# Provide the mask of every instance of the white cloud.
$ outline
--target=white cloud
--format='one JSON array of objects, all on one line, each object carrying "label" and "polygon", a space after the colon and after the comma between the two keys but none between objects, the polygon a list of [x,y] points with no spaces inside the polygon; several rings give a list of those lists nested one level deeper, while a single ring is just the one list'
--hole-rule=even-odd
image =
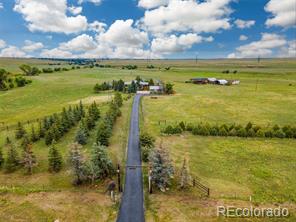
[{"label": "white cloud", "polygon": [[9,46],[6,48],[2,49],[2,51],[0,53],[0,57],[13,57],[18,58],[27,57],[26,53],[17,47],[15,46]]},{"label": "white cloud", "polygon": [[240,35],[239,39],[240,41],[244,41],[248,40],[248,37],[245,35]]},{"label": "white cloud", "polygon": [[6,42],[4,40],[0,39],[0,49],[5,47],[6,46]]},{"label": "white cloud", "polygon": [[98,5],[103,1],[101,0],[78,0],[78,4],[82,4],[84,2],[90,2],[96,4],[94,5]]},{"label": "white cloud", "polygon": [[138,5],[138,6],[146,9],[150,9],[165,5],[167,5],[168,4],[170,0],[139,0]]},{"label": "white cloud", "polygon": [[287,46],[281,48],[280,51],[280,55],[278,56],[282,57],[291,58],[296,58],[296,40],[293,40],[288,42]]},{"label": "white cloud", "polygon": [[108,26],[106,24],[98,21],[94,21],[94,22],[89,24],[88,29],[88,30],[93,31],[98,33],[105,32],[105,28]]},{"label": "white cloud", "polygon": [[181,52],[192,47],[192,45],[198,43],[202,42],[202,37],[197,35],[197,34],[190,33],[188,34],[184,34],[178,37],[175,35],[171,35],[167,37],[158,37],[152,40],[151,47],[152,52],[156,53],[157,54],[169,54],[179,52]]},{"label": "white cloud", "polygon": [[74,15],[77,15],[81,13],[82,11],[82,7],[80,7],[70,6],[69,8],[68,6],[68,11]]},{"label": "white cloud", "polygon": [[249,28],[255,24],[255,21],[253,20],[245,20],[237,19],[235,22],[236,26],[241,29]]},{"label": "white cloud", "polygon": [[44,46],[41,42],[33,42],[29,40],[26,40],[25,42],[25,46],[22,47],[22,50],[26,52],[33,52],[41,49],[45,47]]},{"label": "white cloud", "polygon": [[138,29],[133,27],[133,21],[134,20],[131,19],[127,20],[116,20],[109,28],[106,32],[101,34],[97,36],[97,39],[99,43],[105,43],[110,45],[120,47],[118,46],[133,47],[141,47],[149,42],[148,35],[147,33]]},{"label": "white cloud", "polygon": [[231,27],[228,16],[232,12],[228,4],[233,0],[209,0],[202,2],[197,2],[194,0],[170,0],[167,6],[162,6],[158,8],[151,10],[146,11],[144,16],[141,20],[140,25],[143,27],[156,34],[170,33],[174,31],[183,32],[194,32],[198,33],[205,32],[216,32],[222,29],[228,29]]},{"label": "white cloud", "polygon": [[92,37],[86,34],[82,34],[82,35],[76,37],[69,41],[65,43],[61,43],[59,47],[59,49],[63,50],[64,51],[84,51],[91,50],[96,48],[96,43]]},{"label": "white cloud", "polygon": [[3,3],[0,2],[0,10],[4,8]]},{"label": "white cloud", "polygon": [[54,32],[70,34],[71,33],[77,33],[83,31],[87,29],[87,20],[85,16],[78,15],[78,16],[66,16],[67,8],[67,0],[48,0],[44,1],[34,0],[16,0],[16,3],[14,9],[17,12],[21,13],[28,24],[27,25],[30,31]]},{"label": "white cloud", "polygon": [[262,33],[262,37],[259,41],[255,41],[245,45],[239,46],[241,47],[236,48],[236,52],[228,55],[228,58],[252,58],[260,56],[263,57],[270,57],[275,56],[274,54],[274,50],[281,48],[279,47],[284,47],[287,43],[287,42],[283,36],[276,34]]},{"label": "white cloud", "polygon": [[49,49],[51,50],[46,49],[41,52],[40,55],[41,57],[46,58],[71,58],[76,57],[70,52],[61,50],[57,48],[53,48],[55,49]]},{"label": "white cloud", "polygon": [[289,27],[296,26],[296,5],[295,0],[270,0],[265,7],[265,11],[269,12],[271,13],[273,17],[268,19],[267,18],[266,24],[268,27],[272,26],[276,26]]}]

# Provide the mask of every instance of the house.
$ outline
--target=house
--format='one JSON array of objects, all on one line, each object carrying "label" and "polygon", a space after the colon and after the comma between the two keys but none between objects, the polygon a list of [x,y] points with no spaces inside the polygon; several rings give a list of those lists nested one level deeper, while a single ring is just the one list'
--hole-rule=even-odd
[{"label": "house", "polygon": [[208,82],[211,84],[215,84],[217,80],[216,78],[208,78]]},{"label": "house", "polygon": [[190,79],[192,83],[197,84],[205,84],[209,83],[209,82],[208,78],[194,78]]},{"label": "house", "polygon": [[159,85],[160,86],[149,86],[149,90],[152,94],[156,94],[163,93],[163,87]]},{"label": "house", "polygon": [[221,85],[227,85],[228,83],[228,81],[223,79],[221,80],[216,80],[216,84]]}]

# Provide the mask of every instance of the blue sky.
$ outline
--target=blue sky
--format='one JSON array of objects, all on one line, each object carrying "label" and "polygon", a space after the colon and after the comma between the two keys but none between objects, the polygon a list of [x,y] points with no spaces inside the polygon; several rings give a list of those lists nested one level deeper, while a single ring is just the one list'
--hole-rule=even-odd
[{"label": "blue sky", "polygon": [[296,57],[296,0],[178,0],[45,0],[0,0],[0,57],[46,57],[75,58],[176,58],[226,58],[273,57]]}]

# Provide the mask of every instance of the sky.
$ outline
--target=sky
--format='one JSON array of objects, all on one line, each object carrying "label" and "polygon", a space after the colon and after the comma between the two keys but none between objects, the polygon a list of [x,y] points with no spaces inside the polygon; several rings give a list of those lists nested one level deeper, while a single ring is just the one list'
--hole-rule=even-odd
[{"label": "sky", "polygon": [[31,57],[54,58],[94,58],[147,59],[170,58],[182,59],[195,58],[226,58],[289,57],[296,57],[296,0],[0,0],[0,57]]}]

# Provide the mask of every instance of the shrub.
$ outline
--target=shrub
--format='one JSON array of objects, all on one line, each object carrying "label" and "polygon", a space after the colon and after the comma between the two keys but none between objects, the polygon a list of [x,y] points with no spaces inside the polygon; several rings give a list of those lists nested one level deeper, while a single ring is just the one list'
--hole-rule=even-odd
[{"label": "shrub", "polygon": [[152,181],[160,190],[165,191],[168,186],[170,186],[171,182],[171,176],[172,178],[174,172],[172,164],[167,151],[161,147],[160,148],[154,149],[149,157],[149,161],[152,169],[150,170],[152,171],[151,176]]},{"label": "shrub", "polygon": [[256,136],[259,137],[265,137],[265,134],[263,130],[261,129],[260,129],[256,132]]},{"label": "shrub", "polygon": [[189,123],[190,124],[186,124],[186,131],[190,131],[191,133],[192,129],[193,131],[194,125]]},{"label": "shrub", "polygon": [[245,128],[240,128],[237,132],[237,136],[242,137],[247,137],[247,132]]},{"label": "shrub", "polygon": [[183,131],[187,130],[186,129],[186,125],[182,120],[179,124],[179,126],[182,130]]},{"label": "shrub", "polygon": [[140,139],[140,145],[142,153],[142,160],[145,162],[147,162],[150,154],[153,148],[154,148],[155,138],[154,138],[149,134],[146,132],[142,133],[141,132]]},{"label": "shrub", "polygon": [[278,138],[285,138],[286,136],[284,132],[280,129],[278,130],[275,132],[274,131],[274,136]]}]

